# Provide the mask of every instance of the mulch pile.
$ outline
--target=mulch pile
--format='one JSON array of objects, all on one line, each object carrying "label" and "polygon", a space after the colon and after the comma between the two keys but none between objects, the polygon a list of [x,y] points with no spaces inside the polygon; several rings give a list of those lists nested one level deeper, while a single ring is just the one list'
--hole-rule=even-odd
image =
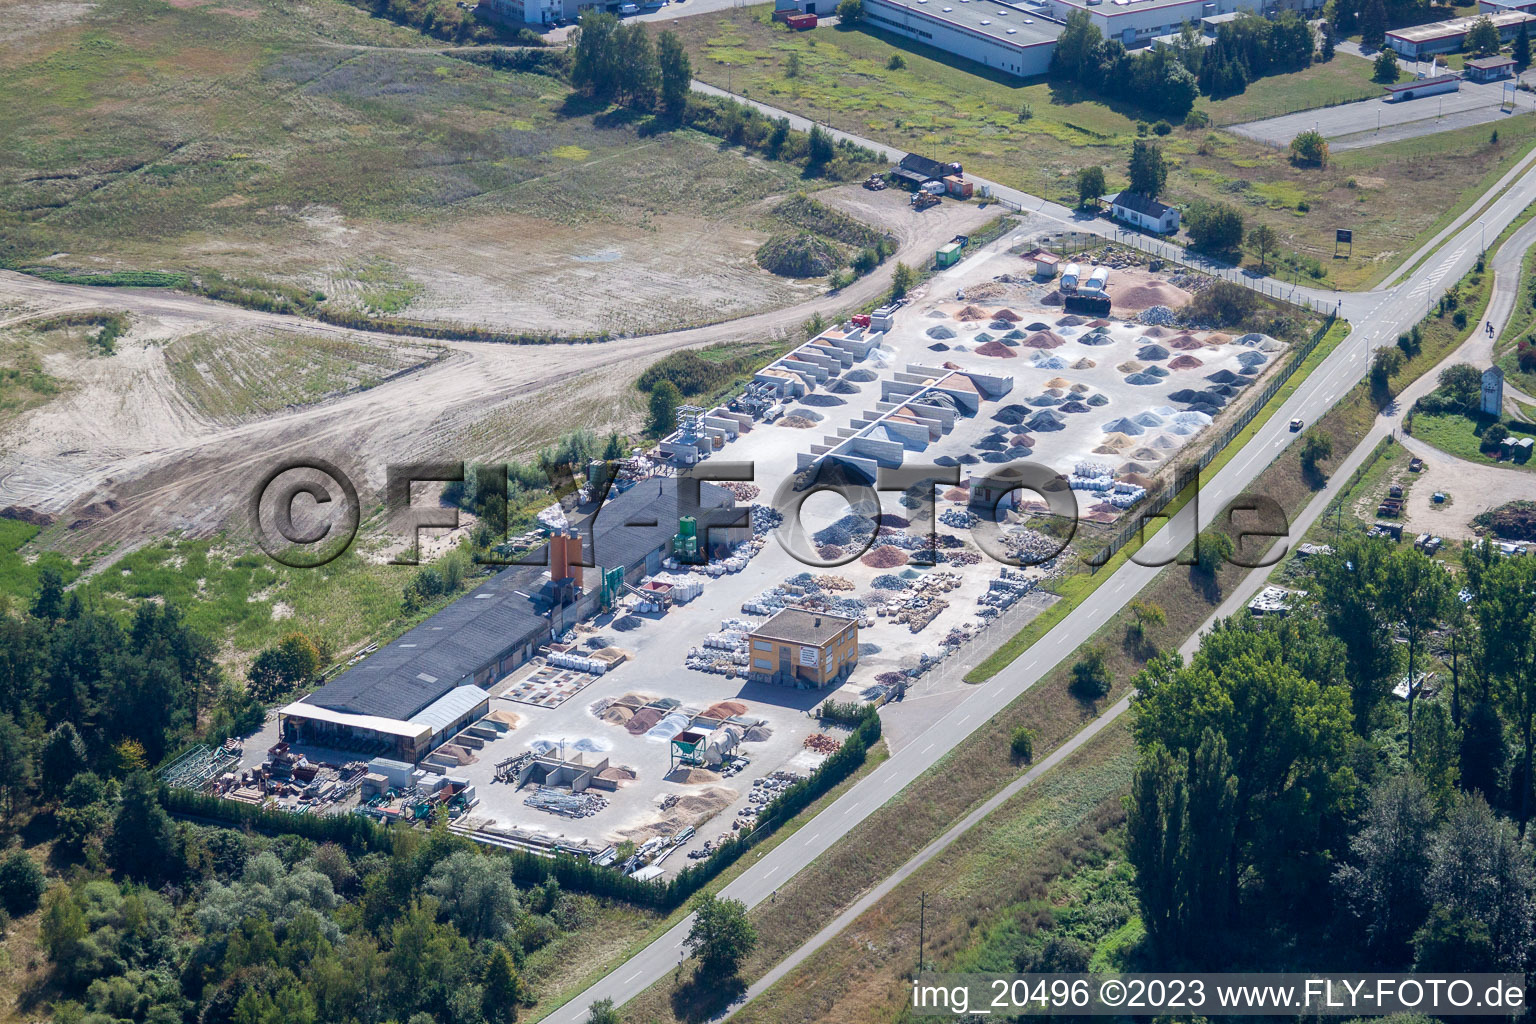
[{"label": "mulch pile", "polygon": [[1040,349],[1052,349],[1065,344],[1065,339],[1051,331],[1039,331],[1026,338],[1023,344],[1029,347]]},{"label": "mulch pile", "polygon": [[1012,348],[997,341],[991,341],[978,346],[973,351],[979,355],[998,358],[1016,358],[1017,354]]},{"label": "mulch pile", "polygon": [[991,319],[988,314],[979,308],[973,305],[969,305],[955,314],[955,319],[963,321],[970,321],[987,319]]},{"label": "mulch pile", "polygon": [[1200,367],[1204,365],[1201,360],[1191,355],[1185,354],[1174,358],[1168,364],[1169,369],[1179,370],[1192,369]]}]

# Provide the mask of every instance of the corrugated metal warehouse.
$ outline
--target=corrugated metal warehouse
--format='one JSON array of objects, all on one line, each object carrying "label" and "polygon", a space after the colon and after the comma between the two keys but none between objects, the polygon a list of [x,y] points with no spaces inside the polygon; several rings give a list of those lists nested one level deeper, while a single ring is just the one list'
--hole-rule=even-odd
[{"label": "corrugated metal warehouse", "polygon": [[[555,588],[545,564],[509,567],[309,695],[280,710],[283,739],[383,754],[415,762],[488,709],[488,687],[528,661],[540,645],[597,610],[597,593],[580,590],[581,571],[575,569],[575,588]],[[732,493],[710,483],[699,484],[697,496],[690,496],[688,482],[674,477],[644,480],[610,500],[577,528],[588,541],[587,561],[598,567],[624,567],[627,583],[660,570],[684,516],[695,516],[703,542],[716,551],[750,535],[745,510],[736,509]],[[530,558],[542,562],[550,549],[547,544]]]}]

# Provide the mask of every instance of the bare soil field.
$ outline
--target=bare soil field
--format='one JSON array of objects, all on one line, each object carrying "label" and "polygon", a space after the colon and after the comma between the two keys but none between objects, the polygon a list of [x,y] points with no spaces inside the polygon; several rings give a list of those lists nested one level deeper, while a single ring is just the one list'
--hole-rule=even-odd
[{"label": "bare soil field", "polygon": [[[814,314],[828,316],[874,299],[888,286],[888,266],[834,294],[709,327],[587,345],[518,346],[478,343],[427,345],[408,339],[367,334],[158,290],[89,288],[0,271],[0,305],[34,310],[85,309],[127,311],[134,326],[115,354],[55,363],[61,373],[81,375],[79,389],[20,416],[0,433],[0,505],[32,508],[66,522],[38,540],[76,554],[112,545],[122,549],[172,533],[205,538],[228,528],[243,529],[245,503],[263,471],[287,456],[327,458],[352,476],[370,509],[389,463],[439,458],[470,460],[522,458],[572,427],[629,430],[638,426],[643,410],[632,382],[651,361],[678,348],[791,336]],[[896,258],[920,264],[948,236],[972,231],[996,214],[973,204],[951,204],[913,215],[901,196],[888,191],[873,199],[893,225],[908,217]],[[262,383],[261,374],[290,374],[295,360],[310,368],[308,382]],[[326,361],[341,351],[351,352],[345,373]],[[164,352],[150,338],[179,339]],[[381,382],[366,388],[369,374]]]},{"label": "bare soil field", "polygon": [[9,140],[0,161],[0,262],[66,271],[167,270],[282,283],[322,293],[332,304],[374,313],[557,334],[652,332],[734,318],[805,298],[810,287],[764,274],[751,258],[767,234],[740,214],[751,203],[805,187],[796,169],[721,149],[716,141],[689,131],[642,138],[625,118],[571,101],[567,85],[549,75],[498,71],[451,56],[410,33],[328,0],[291,4],[260,0],[228,7],[135,0],[95,7],[44,1],[20,18],[27,35],[0,29],[0,133]]}]

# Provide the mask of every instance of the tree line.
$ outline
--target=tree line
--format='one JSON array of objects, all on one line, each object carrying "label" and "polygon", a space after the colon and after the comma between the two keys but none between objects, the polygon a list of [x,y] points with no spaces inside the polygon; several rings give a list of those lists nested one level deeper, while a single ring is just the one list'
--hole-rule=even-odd
[{"label": "tree line", "polygon": [[1307,598],[1287,619],[1229,619],[1207,636],[1188,665],[1174,655],[1159,655],[1138,678],[1134,729],[1139,757],[1129,804],[1127,847],[1152,957],[1162,964],[1198,964],[1205,970],[1265,958],[1319,969],[1345,955],[1362,969],[1525,971],[1536,956],[1536,866],[1521,836],[1533,813],[1532,763],[1536,750],[1536,559],[1502,556],[1487,542],[1466,546],[1454,571],[1416,550],[1355,534],[1305,563]]},{"label": "tree line", "polygon": [[1105,39],[1086,10],[1074,10],[1067,18],[1050,61],[1051,76],[1071,81],[1097,92],[1168,116],[1184,118],[1200,93],[1217,98],[1238,94],[1258,77],[1306,67],[1311,63],[1317,43],[1312,28],[1295,12],[1284,12],[1273,19],[1247,14],[1219,27],[1215,40],[1207,46],[1193,24],[1186,24],[1173,45],[1158,44],[1132,52],[1116,39]]}]

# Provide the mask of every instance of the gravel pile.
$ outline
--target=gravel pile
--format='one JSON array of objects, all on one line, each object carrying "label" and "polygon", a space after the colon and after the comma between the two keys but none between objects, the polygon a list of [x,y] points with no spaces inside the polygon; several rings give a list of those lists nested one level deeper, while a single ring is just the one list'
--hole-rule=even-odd
[{"label": "gravel pile", "polygon": [[1177,322],[1177,317],[1171,309],[1163,305],[1154,305],[1142,311],[1138,318],[1142,323],[1160,326],[1174,326]]}]

